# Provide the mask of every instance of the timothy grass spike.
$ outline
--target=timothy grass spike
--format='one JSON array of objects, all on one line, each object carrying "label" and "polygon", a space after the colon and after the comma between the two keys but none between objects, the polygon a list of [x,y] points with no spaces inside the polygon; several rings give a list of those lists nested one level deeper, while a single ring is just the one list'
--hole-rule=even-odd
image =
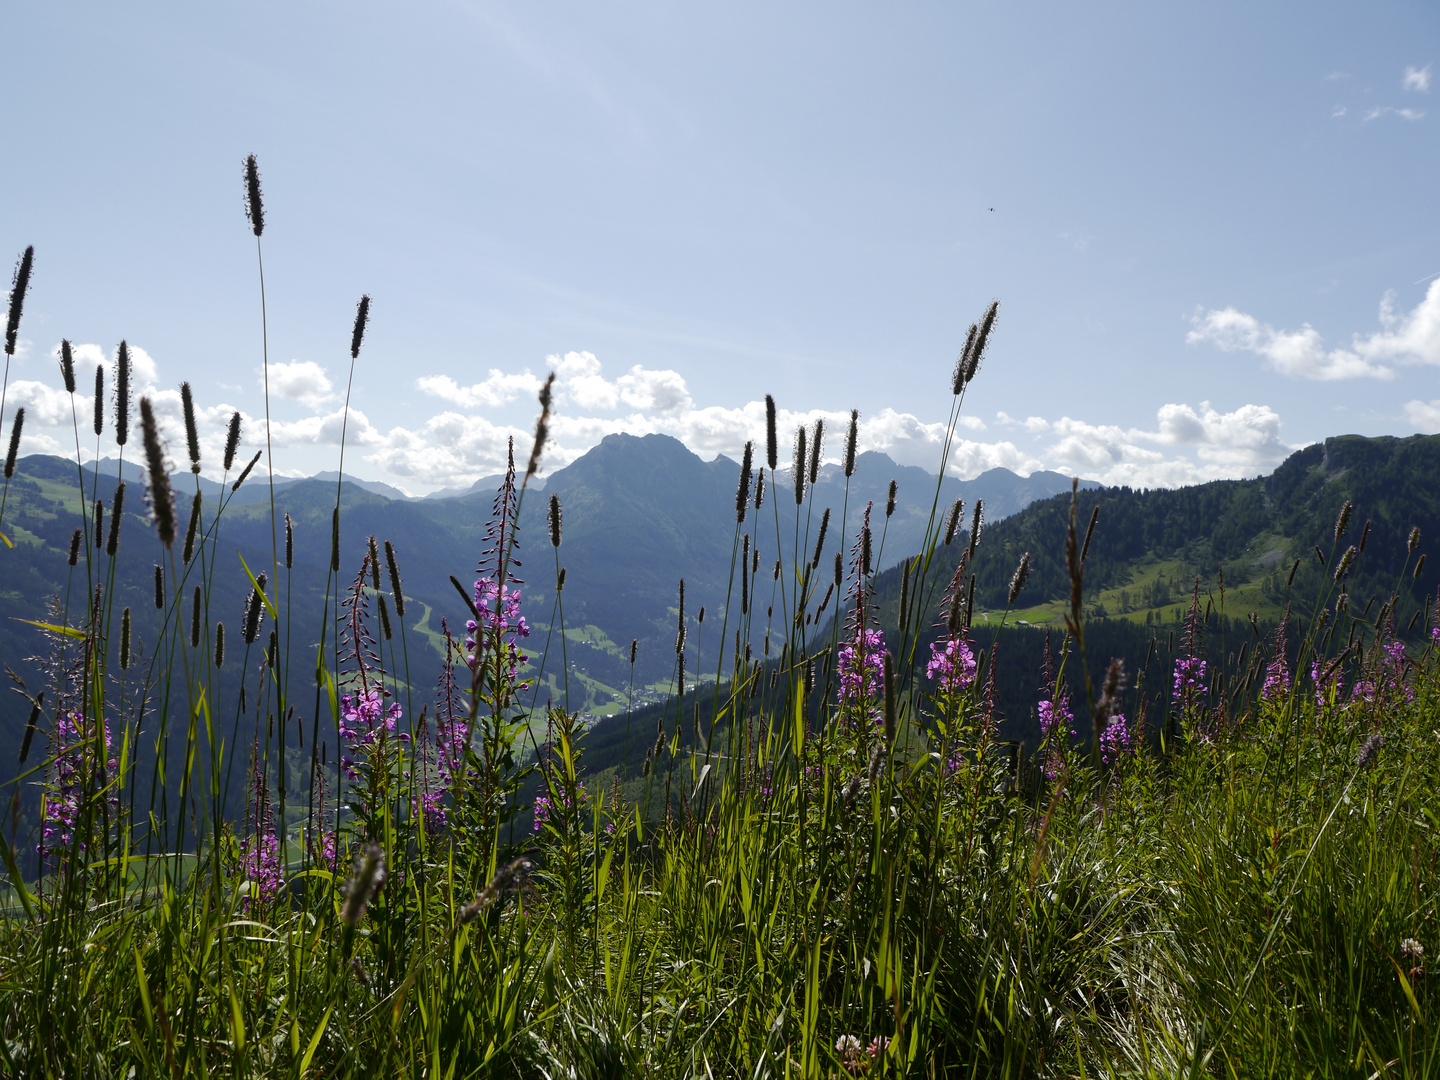
[{"label": "timothy grass spike", "polygon": [[13,356],[17,347],[18,331],[22,316],[24,303],[29,286],[33,267],[34,249],[32,245],[26,247],[20,258],[12,279],[12,288],[9,299],[5,336],[5,351],[8,356]]},{"label": "timothy grass spike", "polygon": [[153,408],[148,397],[142,397],[140,403],[142,438],[146,458],[149,481],[149,496],[152,514],[160,540],[168,548],[173,546],[177,531],[173,497],[159,432]]}]

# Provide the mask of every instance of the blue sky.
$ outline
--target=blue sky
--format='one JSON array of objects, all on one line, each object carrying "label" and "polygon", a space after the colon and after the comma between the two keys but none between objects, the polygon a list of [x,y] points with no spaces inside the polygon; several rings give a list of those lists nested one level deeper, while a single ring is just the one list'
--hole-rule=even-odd
[{"label": "blue sky", "polygon": [[36,245],[36,268],[5,408],[27,407],[27,451],[74,449],[52,353],[63,336],[107,364],[122,336],[141,351],[139,376],[174,421],[181,378],[196,387],[211,464],[231,408],[245,412],[251,446],[264,436],[256,249],[242,213],[241,158],[258,154],[266,193],[265,256],[276,468],[294,474],[334,468],[355,300],[373,296],[372,327],[355,370],[347,468],[418,493],[496,472],[509,433],[527,449],[538,379],[556,368],[562,389],[549,466],[568,463],[611,430],[670,432],[708,458],[763,433],[763,394],[775,394],[787,424],[862,408],[865,446],[933,469],[951,364],[970,323],[994,296],[1004,305],[988,360],[967,399],[956,471],[1047,468],[1146,487],[1267,472],[1292,449],[1332,434],[1440,431],[1439,7],[1432,3],[998,4],[255,4],[8,5],[0,51],[7,151],[0,169],[0,254]]}]

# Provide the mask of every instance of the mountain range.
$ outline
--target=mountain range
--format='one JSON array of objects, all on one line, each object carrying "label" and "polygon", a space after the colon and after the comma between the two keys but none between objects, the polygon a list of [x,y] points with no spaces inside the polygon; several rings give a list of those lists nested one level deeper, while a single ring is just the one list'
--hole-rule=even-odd
[{"label": "mountain range", "polygon": [[[539,701],[564,694],[578,707],[601,714],[616,709],[633,684],[638,700],[663,693],[673,676],[675,619],[679,581],[686,579],[688,614],[703,648],[705,627],[693,622],[703,606],[714,612],[724,603],[740,533],[734,517],[739,464],[722,456],[705,462],[672,437],[613,435],[524,494],[521,504],[521,577],[534,649],[564,617],[564,644],[553,634]],[[71,533],[79,521],[82,475],[85,501],[112,502],[116,479],[123,476],[129,490],[115,582],[117,603],[152,612],[153,566],[166,561],[145,518],[143,470],[133,462],[107,459],[78,471],[73,461],[38,454],[21,460],[11,483],[4,530],[16,542],[0,592],[0,653],[19,674],[37,645],[37,632],[14,619],[41,619],[52,597],[78,596],[64,561]],[[778,471],[759,511],[749,505],[746,526],[766,567],[797,542],[812,554],[824,509],[832,509],[823,561],[854,539],[865,505],[873,504],[880,565],[891,565],[920,545],[933,506],[963,499],[967,508],[983,498],[987,520],[996,520],[1069,486],[1069,479],[1057,473],[1018,474],[997,468],[968,481],[944,479],[873,452],[858,455],[849,484],[838,466],[823,466],[798,517],[789,472]],[[458,494],[414,499],[382,483],[346,479],[340,486],[344,584],[357,574],[370,535],[395,543],[404,580],[409,628],[424,646],[409,655],[411,683],[424,694],[439,675],[441,617],[455,630],[464,610],[449,582],[450,574],[468,582],[481,552],[483,533],[501,477],[489,477]],[[173,479],[182,521],[194,491],[200,491],[207,524],[227,499],[215,548],[208,620],[237,620],[249,585],[239,559],[256,572],[271,564],[270,486],[257,470],[238,491],[203,477],[177,474]],[[280,579],[296,626],[291,640],[318,641],[337,477],[333,472],[303,479],[275,478],[276,515],[294,522],[295,569]],[[558,552],[552,550],[545,516],[552,495],[560,500],[564,533]],[[563,606],[556,603],[557,566],[566,570]],[[894,514],[883,517],[891,481],[898,485]],[[0,705],[12,719],[23,700]],[[629,664],[631,640],[637,642],[634,671]]]}]

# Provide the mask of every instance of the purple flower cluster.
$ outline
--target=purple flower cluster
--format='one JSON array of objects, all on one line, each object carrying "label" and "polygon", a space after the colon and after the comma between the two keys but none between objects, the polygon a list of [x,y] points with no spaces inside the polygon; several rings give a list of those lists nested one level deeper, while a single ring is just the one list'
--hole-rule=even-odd
[{"label": "purple flower cluster", "polygon": [[1044,700],[1038,703],[1037,709],[1042,735],[1042,740],[1048,748],[1045,769],[1048,778],[1055,779],[1060,773],[1065,749],[1069,738],[1075,736],[1073,715],[1066,694],[1054,699]]},{"label": "purple flower cluster", "polygon": [[1175,702],[1183,707],[1187,706],[1197,697],[1203,697],[1206,693],[1207,663],[1201,656],[1180,657],[1175,661],[1172,697]]},{"label": "purple flower cluster", "polygon": [[883,669],[884,649],[883,634],[877,629],[858,630],[855,638],[840,647],[837,658],[839,673],[838,701],[842,709],[853,712],[864,711],[866,718],[872,719],[879,714],[879,705],[883,696]]},{"label": "purple flower cluster", "polygon": [[244,902],[245,910],[251,911],[272,901],[279,893],[284,883],[279,839],[273,831],[247,837],[242,850],[241,872],[248,886]]},{"label": "purple flower cluster", "polygon": [[1261,692],[1261,701],[1268,702],[1281,698],[1288,694],[1291,688],[1291,676],[1285,656],[1278,653],[1265,669],[1265,677]]},{"label": "purple flower cluster", "polygon": [[[357,779],[354,756],[349,752],[357,748],[371,745],[378,741],[382,732],[394,736],[403,713],[398,702],[384,703],[388,694],[377,686],[372,686],[354,694],[343,695],[340,700],[339,736],[348,744],[348,750],[342,754],[341,764],[351,781]],[[402,732],[398,737],[404,740],[408,737]]]},{"label": "purple flower cluster", "polygon": [[938,681],[940,692],[947,694],[953,694],[967,689],[974,680],[977,668],[976,660],[967,642],[955,636],[942,642],[931,643],[931,657],[927,664],[926,676]]},{"label": "purple flower cluster", "polygon": [[422,823],[426,833],[433,836],[442,832],[448,823],[447,813],[443,804],[444,790],[422,792],[415,799],[415,813]]},{"label": "purple flower cluster", "polygon": [[1374,703],[1380,701],[1413,703],[1415,699],[1415,688],[1405,678],[1406,650],[1403,642],[1393,641],[1383,646],[1384,658],[1379,661],[1375,669],[1368,673],[1368,677],[1357,680],[1352,692],[1351,702]]},{"label": "purple flower cluster", "polygon": [[[540,832],[549,820],[552,814],[559,815],[571,809],[572,804],[562,789],[558,792],[553,800],[548,795],[537,795],[534,808],[534,831]],[[579,803],[584,804],[587,799],[587,791],[583,788],[579,788],[577,794]]]},{"label": "purple flower cluster", "polygon": [[333,872],[338,866],[337,837],[336,830],[324,831],[307,833],[307,842],[313,859],[327,869]]},{"label": "purple flower cluster", "polygon": [[[85,721],[80,713],[70,712],[58,717],[52,736],[52,753],[54,758],[49,779],[45,786],[42,819],[42,838],[38,849],[42,854],[47,850],[57,850],[68,846],[74,838],[74,830],[79,814],[84,758],[84,736],[81,729]],[[100,722],[107,760],[106,769],[113,772],[117,767],[116,761],[109,758],[111,739],[105,721]]]},{"label": "purple flower cluster", "polygon": [[475,581],[475,603],[482,621],[467,620],[466,659],[473,671],[482,664],[495,662],[486,657],[487,650],[498,647],[503,677],[512,684],[517,682],[519,669],[528,659],[519,649],[516,639],[528,638],[530,631],[527,621],[520,613],[521,594],[518,589],[507,586],[502,587],[491,577]]},{"label": "purple flower cluster", "polygon": [[1134,754],[1134,737],[1123,714],[1115,713],[1110,719],[1109,723],[1101,734],[1099,741],[1100,756],[1106,765],[1113,765],[1126,755]]},{"label": "purple flower cluster", "polygon": [[1314,686],[1314,697],[1317,709],[1322,709],[1327,703],[1332,692],[1338,697],[1341,684],[1341,674],[1338,667],[1326,677],[1324,666],[1319,661],[1311,661],[1311,679]]}]

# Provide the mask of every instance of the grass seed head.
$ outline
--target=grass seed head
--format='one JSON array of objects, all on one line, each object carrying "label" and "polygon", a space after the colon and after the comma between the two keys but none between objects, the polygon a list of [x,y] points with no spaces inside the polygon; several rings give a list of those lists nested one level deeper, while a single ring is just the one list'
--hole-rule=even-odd
[{"label": "grass seed head", "polygon": [[197,585],[194,589],[192,596],[191,627],[191,649],[198,649],[202,635],[203,595],[201,587]]},{"label": "grass seed head", "polygon": [[548,510],[547,517],[552,547],[557,548],[561,545],[562,531],[562,509],[558,494],[552,493],[548,501]]},{"label": "grass seed head", "polygon": [[124,447],[128,440],[130,406],[132,365],[127,342],[122,339],[118,348],[115,399],[115,412],[116,442],[118,446]]},{"label": "grass seed head", "polygon": [[969,328],[965,344],[955,363],[952,373],[952,394],[958,396],[966,386],[966,374],[970,356],[973,350],[978,329],[978,324],[972,323]]},{"label": "grass seed head", "polygon": [[812,569],[817,569],[822,556],[827,535],[830,519],[830,508],[826,507],[823,512],[815,549],[811,564]]},{"label": "grass seed head", "polygon": [[198,537],[201,516],[202,498],[201,493],[198,489],[192,497],[192,506],[188,521],[185,539],[182,551],[182,560],[187,566],[194,556]]},{"label": "grass seed head", "polygon": [[64,385],[67,392],[72,395],[76,393],[76,382],[72,346],[68,339],[62,339],[61,347],[60,363]]},{"label": "grass seed head", "polygon": [[120,648],[119,653],[119,664],[122,670],[126,669],[130,666],[131,644],[131,609],[127,606],[122,610]]},{"label": "grass seed head", "polygon": [[152,514],[160,540],[169,549],[173,544],[177,534],[174,502],[156,418],[149,397],[141,397],[140,406],[142,437],[149,478],[149,496]]},{"label": "grass seed head", "polygon": [[397,615],[403,619],[405,614],[405,605],[400,573],[394,547],[391,541],[386,540],[384,545],[386,557],[388,574]]},{"label": "grass seed head", "polygon": [[72,534],[69,550],[68,559],[68,565],[73,568],[78,564],[80,551],[83,540],[82,529],[77,527]]},{"label": "grass seed head", "polygon": [[263,450],[257,450],[254,455],[247,464],[231,487],[232,493],[236,492],[240,488],[251,473],[262,455]]},{"label": "grass seed head", "polygon": [[117,485],[112,501],[111,507],[109,531],[106,546],[106,554],[113,558],[117,553],[122,518],[126,484],[122,479]]},{"label": "grass seed head", "polygon": [[998,314],[999,300],[992,300],[980,322],[965,366],[964,382],[967,386],[974,378],[982,362]]},{"label": "grass seed head", "polygon": [[25,410],[22,406],[15,410],[9,443],[4,465],[4,477],[7,481],[12,478],[15,472],[22,431],[25,417]]},{"label": "grass seed head", "polygon": [[1024,552],[1009,584],[1008,599],[1009,605],[1013,606],[1027,580],[1031,563],[1031,556],[1029,552]]},{"label": "grass seed head", "polygon": [[266,582],[266,575],[262,572],[256,579],[256,586],[252,588],[247,599],[242,625],[242,638],[246,645],[253,644],[258,635],[264,612],[263,593]]},{"label": "grass seed head", "polygon": [[537,420],[534,440],[522,486],[528,483],[529,478],[537,472],[543,447],[548,438],[548,430],[555,373],[551,371],[539,393],[541,412]]},{"label": "grass seed head", "polygon": [[803,425],[797,428],[794,444],[794,454],[792,466],[795,500],[797,506],[803,505],[806,488],[807,440],[807,432]]},{"label": "grass seed head", "polygon": [[225,627],[223,621],[217,621],[214,637],[214,666],[219,668],[223,666],[225,655]]},{"label": "grass seed head", "polygon": [[1407,540],[1407,553],[1413,554],[1419,546],[1421,539],[1421,534],[1418,526],[1414,526],[1408,535]]},{"label": "grass seed head", "polygon": [[887,519],[891,517],[895,511],[898,486],[897,482],[893,477],[889,483],[885,513]]},{"label": "grass seed head", "polygon": [[12,289],[10,294],[5,335],[5,354],[12,357],[16,351],[18,331],[22,316],[25,297],[29,287],[33,264],[34,250],[33,245],[27,247],[22,254],[12,278]]},{"label": "grass seed head", "polygon": [[943,539],[944,546],[950,545],[955,537],[963,511],[963,500],[957,498],[952,504],[946,517]]},{"label": "grass seed head", "polygon": [[1358,548],[1354,545],[1350,545],[1343,554],[1336,568],[1334,579],[1338,582],[1342,580],[1347,576],[1358,553]]},{"label": "grass seed head", "polygon": [[852,409],[846,438],[843,471],[844,476],[848,479],[852,476],[855,470],[858,439],[858,431],[859,409]]},{"label": "grass seed head", "polygon": [[367,539],[367,550],[366,565],[370,573],[372,588],[378,592],[380,588],[380,573],[378,543],[375,536],[371,534]]},{"label": "grass seed head", "polygon": [[768,393],[765,397],[766,415],[766,457],[767,465],[773,471],[778,467],[778,447],[776,406],[773,396]]},{"label": "grass seed head", "polygon": [[157,563],[154,567],[154,597],[156,610],[164,610],[166,599],[165,578],[163,565]]},{"label": "grass seed head", "polygon": [[358,924],[386,878],[384,849],[377,841],[363,845],[356,859],[353,873],[345,888],[345,900],[339,916],[342,923],[353,928]]},{"label": "grass seed head", "polygon": [[744,447],[735,504],[736,510],[736,524],[744,524],[750,496],[750,487],[753,464],[753,454],[754,446],[753,441],[747,441]]},{"label": "grass seed head", "polygon": [[818,418],[815,423],[811,444],[809,461],[808,480],[809,484],[813,486],[818,480],[819,469],[821,462],[824,431],[824,418]]},{"label": "grass seed head", "polygon": [[1348,498],[1342,505],[1338,513],[1334,528],[1334,541],[1338,543],[1347,530],[1353,511],[1353,503]]},{"label": "grass seed head", "polygon": [[264,214],[261,187],[256,156],[251,154],[246,157],[244,164],[245,184],[245,206],[247,219],[256,238],[261,237],[264,229]]},{"label": "grass seed head", "polygon": [[241,413],[237,410],[233,412],[228,425],[226,441],[223,456],[223,470],[228,473],[233,466],[240,439],[242,418]]},{"label": "grass seed head", "polygon": [[191,472],[197,474],[201,471],[201,456],[192,391],[189,382],[182,382],[181,386],[182,408],[187,440],[187,449],[191,464]]},{"label": "grass seed head", "polygon": [[104,368],[100,365],[96,366],[93,405],[93,432],[98,437],[103,433],[104,421]]},{"label": "grass seed head", "polygon": [[350,351],[352,360],[358,359],[359,354],[367,327],[369,318],[370,298],[368,294],[364,294],[358,303],[352,333],[352,338]]}]

